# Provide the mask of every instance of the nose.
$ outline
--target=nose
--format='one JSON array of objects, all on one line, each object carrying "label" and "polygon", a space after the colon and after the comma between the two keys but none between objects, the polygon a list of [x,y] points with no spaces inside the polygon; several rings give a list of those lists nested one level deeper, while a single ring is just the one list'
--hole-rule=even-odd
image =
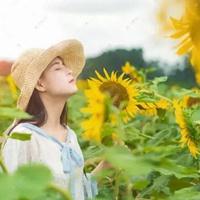
[{"label": "nose", "polygon": [[66,71],[67,75],[71,75],[73,72],[74,71],[68,68],[66,68]]}]

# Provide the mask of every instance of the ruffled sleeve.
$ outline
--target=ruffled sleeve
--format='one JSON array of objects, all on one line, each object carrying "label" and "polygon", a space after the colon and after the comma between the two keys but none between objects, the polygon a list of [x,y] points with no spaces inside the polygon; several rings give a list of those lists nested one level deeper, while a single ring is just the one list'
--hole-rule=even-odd
[{"label": "ruffled sleeve", "polygon": [[29,163],[32,161],[32,156],[34,156],[38,151],[36,138],[33,135],[31,130],[23,127],[20,127],[20,124],[13,129],[13,130],[11,134],[14,132],[20,133],[24,133],[31,134],[31,140],[23,141],[18,140],[9,138],[6,142],[6,143],[3,149],[3,156],[4,162],[9,172],[12,172],[16,170],[19,166],[20,165],[24,164]]},{"label": "ruffled sleeve", "polygon": [[98,193],[97,181],[94,179],[92,174],[91,173],[87,173],[83,175],[83,180],[84,194],[85,200],[90,198],[94,198]]}]

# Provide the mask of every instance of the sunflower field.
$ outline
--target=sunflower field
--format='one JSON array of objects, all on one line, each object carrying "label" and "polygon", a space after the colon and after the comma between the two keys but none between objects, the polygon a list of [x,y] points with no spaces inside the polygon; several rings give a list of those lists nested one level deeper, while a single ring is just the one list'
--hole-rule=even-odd
[{"label": "sunflower field", "polygon": [[[108,72],[108,67],[103,69],[103,74],[95,70],[96,76],[85,80],[77,81],[79,92],[68,100],[68,125],[76,132],[85,160],[85,172],[89,172],[97,166],[100,161],[104,160],[109,163],[109,169],[104,169],[94,177],[98,182],[99,193],[95,200],[163,200],[180,200],[184,199],[195,200],[200,200],[200,91],[199,87],[188,89],[182,88],[177,85],[168,85],[166,76],[148,79],[148,74],[152,72],[153,68],[137,70],[128,60],[122,67],[122,74],[116,71]],[[0,163],[1,168],[0,177],[0,200],[66,200],[71,198],[69,193],[51,182],[52,178],[50,170],[43,165],[31,164],[21,166],[14,174],[9,174],[3,161],[2,154],[4,139],[9,137],[3,133],[15,118],[22,118],[31,117],[15,108],[18,92],[12,79],[10,76],[0,79],[1,83],[0,98],[0,132],[1,136]],[[163,3],[158,15],[162,29],[166,33],[170,33],[172,39],[179,40],[177,54],[182,55],[187,54],[195,74],[197,84],[200,86],[200,0],[174,0],[170,0]],[[167,15],[170,6],[183,5],[180,18]],[[16,133],[10,137],[21,140],[29,140],[30,136]]]}]

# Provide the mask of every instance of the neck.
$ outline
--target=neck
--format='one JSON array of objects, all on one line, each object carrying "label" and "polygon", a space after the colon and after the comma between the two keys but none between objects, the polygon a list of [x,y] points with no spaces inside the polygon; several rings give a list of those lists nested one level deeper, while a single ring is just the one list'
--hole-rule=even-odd
[{"label": "neck", "polygon": [[47,115],[47,119],[46,123],[41,127],[43,127],[56,130],[57,129],[61,128],[60,119],[65,103],[67,102],[65,100],[56,98],[52,99],[47,98],[43,98],[43,102],[46,109]]}]

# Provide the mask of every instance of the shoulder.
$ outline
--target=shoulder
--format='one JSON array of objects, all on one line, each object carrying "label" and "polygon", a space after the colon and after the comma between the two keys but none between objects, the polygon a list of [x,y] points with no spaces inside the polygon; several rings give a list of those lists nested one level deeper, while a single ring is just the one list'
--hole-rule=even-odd
[{"label": "shoulder", "polygon": [[77,144],[78,142],[77,136],[75,132],[75,131],[68,126],[66,126],[68,134],[68,139],[71,140],[76,141]]},{"label": "shoulder", "polygon": [[13,131],[12,129],[11,134],[15,132],[20,133],[27,133],[32,134],[32,130],[27,127],[23,126],[23,123],[21,123],[19,124],[13,128]]},{"label": "shoulder", "polygon": [[68,132],[68,134],[72,136],[73,137],[77,137],[76,134],[73,129],[72,129],[67,125],[66,124],[66,128]]},{"label": "shoulder", "polygon": [[28,145],[33,141],[33,134],[32,130],[31,130],[28,128],[22,126],[22,124],[19,124],[15,126],[11,132],[9,136],[10,136],[14,133],[30,134],[31,134],[31,139],[29,140],[22,141],[18,139],[12,138],[7,138],[5,145],[5,149],[10,149],[8,148],[14,149],[14,148],[18,149],[19,147],[23,145],[23,146]]}]

